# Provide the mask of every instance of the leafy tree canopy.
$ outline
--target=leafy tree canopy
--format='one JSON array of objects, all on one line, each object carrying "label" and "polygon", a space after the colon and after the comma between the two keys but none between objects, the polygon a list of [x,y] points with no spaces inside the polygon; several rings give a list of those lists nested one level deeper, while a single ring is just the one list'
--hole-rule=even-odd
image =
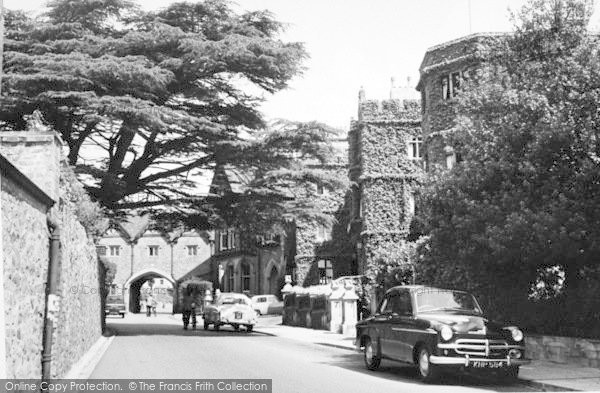
[{"label": "leafy tree canopy", "polygon": [[177,213],[183,217],[195,216],[206,221],[216,212],[216,196],[198,196],[195,182],[219,165],[227,165],[254,175],[247,192],[256,200],[281,206],[288,199],[287,185],[293,176],[334,187],[336,180],[306,172],[300,177],[295,157],[322,161],[331,155],[327,141],[332,130],[318,123],[301,124],[287,123],[270,132],[258,108],[264,95],[285,89],[290,79],[302,73],[302,61],[307,55],[301,43],[285,43],[278,38],[283,26],[266,11],[236,13],[226,0],[175,3],[157,12],[143,12],[132,0],[51,0],[47,14],[34,18],[20,11],[9,11],[6,16],[5,59],[0,114],[5,129],[24,129],[29,115],[38,109],[47,123],[59,132],[69,148],[68,159],[85,182],[92,197],[113,212],[139,208],[160,208],[160,213]]},{"label": "leafy tree canopy", "polygon": [[536,279],[542,277],[536,284],[544,286],[544,275],[551,271],[562,272],[564,280],[559,290],[567,293],[590,284],[584,273],[598,268],[600,245],[600,55],[597,35],[589,33],[587,28],[592,7],[591,2],[580,0],[530,0],[520,13],[515,15],[515,32],[490,50],[491,55],[481,67],[483,71],[478,79],[472,81],[460,95],[456,108],[459,121],[451,138],[464,160],[446,174],[433,178],[423,193],[424,207],[421,217],[430,235],[429,243],[420,250],[423,259],[420,272],[423,279],[447,286],[469,287],[487,298],[496,309],[515,300],[526,302]]}]

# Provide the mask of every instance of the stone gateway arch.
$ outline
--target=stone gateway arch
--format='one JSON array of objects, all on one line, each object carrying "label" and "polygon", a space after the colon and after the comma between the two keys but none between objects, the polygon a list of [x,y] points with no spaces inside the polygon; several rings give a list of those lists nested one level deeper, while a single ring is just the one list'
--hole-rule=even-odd
[{"label": "stone gateway arch", "polygon": [[170,304],[164,311],[177,310],[180,298],[179,294],[181,283],[192,281],[211,281],[210,261],[212,240],[209,231],[181,231],[165,232],[155,227],[148,217],[130,217],[128,222],[111,224],[106,230],[98,245],[98,254],[116,264],[116,272],[111,291],[123,295],[127,311],[136,313],[141,311],[141,303],[149,291],[162,303]]}]

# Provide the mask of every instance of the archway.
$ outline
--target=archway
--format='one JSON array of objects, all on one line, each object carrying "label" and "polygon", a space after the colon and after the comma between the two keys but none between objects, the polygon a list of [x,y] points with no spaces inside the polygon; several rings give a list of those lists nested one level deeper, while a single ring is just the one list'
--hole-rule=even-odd
[{"label": "archway", "polygon": [[157,302],[157,312],[172,313],[174,303],[176,294],[175,287],[175,281],[167,274],[158,270],[152,269],[146,269],[139,272],[128,279],[124,286],[124,290],[129,293],[128,300],[128,311],[134,313],[140,313],[142,310],[141,304],[150,293]]},{"label": "archway", "polygon": [[276,266],[272,266],[272,268],[268,277],[268,293],[271,294],[277,294],[278,292],[281,288],[279,288],[279,272]]}]

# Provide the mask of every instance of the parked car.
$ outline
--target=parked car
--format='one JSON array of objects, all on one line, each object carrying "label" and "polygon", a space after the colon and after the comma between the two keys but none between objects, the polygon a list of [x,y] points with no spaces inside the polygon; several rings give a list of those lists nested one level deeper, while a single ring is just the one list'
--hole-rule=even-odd
[{"label": "parked car", "polygon": [[105,308],[105,315],[120,315],[123,319],[125,316],[126,310],[124,301],[122,295],[108,295],[106,299]]},{"label": "parked car", "polygon": [[368,370],[377,370],[382,359],[388,359],[416,365],[421,379],[427,382],[436,380],[444,370],[478,370],[491,369],[512,380],[517,378],[520,366],[530,362],[526,357],[523,332],[515,326],[506,326],[487,319],[474,296],[464,291],[440,289],[422,286],[398,286],[387,291],[374,315],[357,323],[356,347],[363,351],[365,364]]},{"label": "parked car", "polygon": [[257,317],[256,313],[252,307],[252,303],[249,297],[240,293],[222,293],[212,304],[205,307],[203,316],[204,320],[204,329],[207,330],[212,323],[215,330],[219,330],[221,326],[229,324],[237,331],[241,326],[245,326],[247,332],[251,332],[257,321]]},{"label": "parked car", "polygon": [[283,302],[278,299],[275,295],[256,295],[251,298],[252,302],[252,306],[258,315],[277,314],[281,314],[283,309]]}]

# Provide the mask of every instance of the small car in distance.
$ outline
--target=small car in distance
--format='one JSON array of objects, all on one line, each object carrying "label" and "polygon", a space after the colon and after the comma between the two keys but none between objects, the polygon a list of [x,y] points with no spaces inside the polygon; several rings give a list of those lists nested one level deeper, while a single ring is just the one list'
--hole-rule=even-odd
[{"label": "small car in distance", "polygon": [[121,295],[108,295],[106,299],[105,308],[105,315],[118,315],[122,318],[126,317],[125,316],[126,310],[123,298]]},{"label": "small car in distance", "polygon": [[278,299],[275,295],[256,295],[251,298],[252,302],[252,306],[258,315],[281,314],[283,309],[283,302]]},{"label": "small car in distance", "polygon": [[428,382],[436,380],[443,371],[458,370],[480,371],[493,370],[509,381],[517,379],[520,366],[530,362],[525,356],[524,337],[522,331],[515,326],[505,325],[487,319],[474,296],[468,292],[419,286],[397,286],[387,291],[374,315],[357,323],[356,347],[363,351],[365,364],[368,370],[376,370],[383,358],[415,365],[422,380]]},{"label": "small car in distance", "polygon": [[247,332],[251,332],[257,321],[257,317],[256,313],[252,307],[250,298],[244,294],[238,293],[221,293],[219,297],[215,299],[214,303],[206,306],[203,313],[204,323],[204,329],[207,330],[212,323],[214,330],[219,330],[222,325],[231,325],[237,332],[241,326],[244,326]]}]

